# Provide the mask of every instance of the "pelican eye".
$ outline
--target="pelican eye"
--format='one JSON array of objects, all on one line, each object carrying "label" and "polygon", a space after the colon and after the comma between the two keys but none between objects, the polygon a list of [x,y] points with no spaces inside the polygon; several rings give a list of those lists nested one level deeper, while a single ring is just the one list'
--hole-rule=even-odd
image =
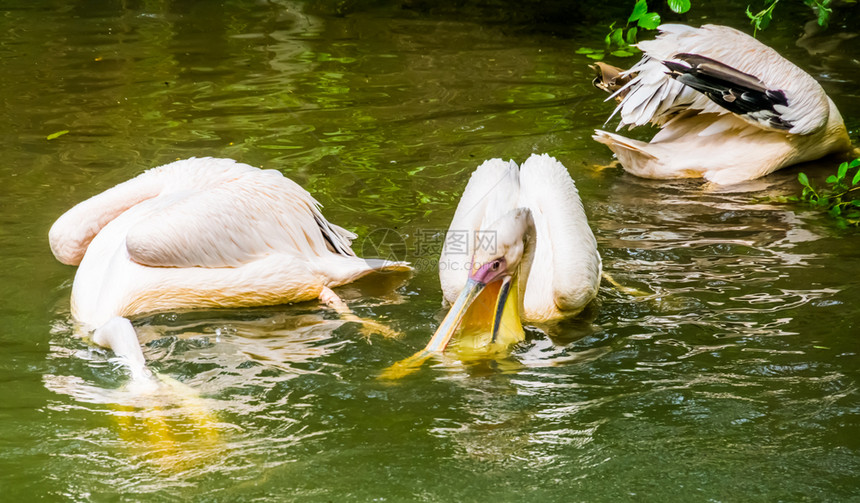
[{"label": "pelican eye", "polygon": [[491,268],[493,271],[497,271],[501,265],[499,260],[496,260],[492,263]]}]

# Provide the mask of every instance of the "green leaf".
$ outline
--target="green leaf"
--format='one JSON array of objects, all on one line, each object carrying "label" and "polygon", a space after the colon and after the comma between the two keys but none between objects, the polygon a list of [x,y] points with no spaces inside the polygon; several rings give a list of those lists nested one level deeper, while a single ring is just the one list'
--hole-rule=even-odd
[{"label": "green leaf", "polygon": [[633,22],[638,20],[645,14],[646,14],[648,9],[646,0],[638,0],[634,6],[634,8],[629,18],[628,19],[628,23]]},{"label": "green leaf", "polygon": [[809,181],[808,176],[804,173],[802,172],[798,174],[798,180],[800,184],[806,187],[810,187],[809,185]]},{"label": "green leaf", "polygon": [[667,4],[672,11],[679,14],[687,12],[690,8],[691,4],[690,0],[667,0]]},{"label": "green leaf", "polygon": [[637,23],[639,27],[647,29],[655,29],[661,24],[661,19],[658,13],[652,12],[648,12],[638,19]]},{"label": "green leaf", "polygon": [[627,30],[626,39],[627,44],[632,45],[636,43],[637,41],[636,37],[637,35],[637,31],[638,31],[637,27],[633,27]]},{"label": "green leaf", "polygon": [[600,60],[604,59],[605,55],[602,53],[594,53],[592,54],[587,54],[586,56],[591,59],[596,60]]},{"label": "green leaf", "polygon": [[620,28],[613,30],[610,34],[610,40],[619,46],[624,46],[623,32],[624,31]]},{"label": "green leaf", "polygon": [[634,55],[634,53],[622,49],[611,52],[611,55],[618,57],[628,57]]},{"label": "green leaf", "polygon": [[574,52],[577,54],[591,54],[595,52],[598,52],[593,49],[588,48],[584,47],[581,47]]},{"label": "green leaf", "polygon": [[63,130],[48,135],[46,138],[48,140],[52,140],[64,135],[70,132],[69,130]]},{"label": "green leaf", "polygon": [[855,175],[852,181],[852,185],[858,185],[856,184],[860,183],[860,170],[858,170],[855,174]]},{"label": "green leaf", "polygon": [[853,168],[859,166],[860,166],[860,159],[853,159],[849,164],[849,168]]},{"label": "green leaf", "polygon": [[772,15],[770,11],[764,11],[759,18],[756,23],[757,29],[762,30],[766,29],[769,25],[772,19]]},{"label": "green leaf", "polygon": [[804,3],[814,11],[817,15],[817,21],[819,26],[826,27],[828,23],[830,15],[833,11],[829,7],[831,0],[804,0]]},{"label": "green leaf", "polygon": [[835,184],[838,180],[837,176],[833,175],[831,175],[826,179],[826,183],[833,184]]},{"label": "green leaf", "polygon": [[817,19],[819,26],[826,27],[828,24],[830,13],[830,9],[822,8],[818,10],[818,19]]},{"label": "green leaf", "polygon": [[844,162],[839,165],[837,173],[837,178],[841,180],[842,179],[844,178],[847,173],[848,167],[848,162]]}]

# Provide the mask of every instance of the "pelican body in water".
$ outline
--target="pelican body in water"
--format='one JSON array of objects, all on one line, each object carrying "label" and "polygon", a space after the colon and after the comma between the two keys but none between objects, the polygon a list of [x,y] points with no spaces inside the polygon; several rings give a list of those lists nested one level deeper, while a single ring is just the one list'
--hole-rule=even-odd
[{"label": "pelican body in water", "polygon": [[127,359],[134,378],[146,373],[142,353],[128,317],[144,313],[185,308],[213,308],[269,305],[318,299],[347,316],[350,310],[331,289],[375,272],[406,272],[412,269],[406,263],[357,258],[350,247],[354,234],[325,220],[319,209],[319,203],[304,189],[275,170],[262,170],[230,159],[192,158],[153,168],[73,207],[56,221],[48,234],[53,255],[64,264],[79,265],[72,288],[71,309],[72,317],[94,333],[93,340]]},{"label": "pelican body in water", "polygon": [[817,159],[829,154],[849,151],[851,146],[845,125],[838,109],[819,84],[808,74],[759,41],[733,28],[707,24],[699,28],[674,24],[659,26],[660,35],[655,39],[637,44],[645,56],[626,72],[602,63],[598,68],[597,87],[609,91],[620,102],[612,115],[621,114],[618,129],[626,125],[632,127],[650,123],[662,127],[649,143],[600,130],[595,131],[594,139],[612,149],[625,170],[637,176],[659,179],[701,177],[718,184],[732,184],[761,177],[786,166]]},{"label": "pelican body in water", "polygon": [[395,378],[410,373],[432,355],[443,351],[455,333],[462,333],[458,345],[480,350],[506,347],[524,339],[522,321],[540,323],[578,314],[596,297],[601,279],[602,263],[577,190],[566,168],[552,156],[534,154],[519,167],[514,161],[487,160],[476,169],[466,187],[450,225],[439,261],[439,274],[445,302],[451,307],[430,341],[422,351],[388,369],[382,377]]}]

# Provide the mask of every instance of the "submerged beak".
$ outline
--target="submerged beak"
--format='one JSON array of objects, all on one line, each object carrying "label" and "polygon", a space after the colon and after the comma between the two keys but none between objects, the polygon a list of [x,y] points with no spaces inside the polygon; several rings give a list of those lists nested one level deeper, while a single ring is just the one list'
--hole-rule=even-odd
[{"label": "submerged beak", "polygon": [[[464,288],[425,348],[423,352],[432,353],[444,351],[457,329],[461,328],[464,333],[483,335],[490,334],[489,344],[500,344],[506,346],[523,339],[524,335],[519,315],[518,300],[518,282],[515,276],[508,275],[487,285],[470,277]],[[486,342],[476,345],[475,349],[485,346]],[[487,341],[486,337],[480,337],[475,341]]]},{"label": "submerged beak", "polygon": [[512,276],[506,276],[503,280],[495,305],[491,335],[491,343],[501,342],[500,335],[500,330],[502,326],[506,324],[506,315],[510,310],[508,307],[509,305],[514,307],[513,311],[517,316],[517,320],[519,324],[518,310],[514,302],[508,302],[509,299],[516,299],[516,295],[510,296],[512,290],[516,293],[517,283]]},{"label": "submerged beak", "polygon": [[[518,282],[515,276],[507,276],[487,284],[469,277],[465,286],[429,342],[423,349],[412,356],[394,364],[383,372],[380,377],[384,379],[398,379],[414,372],[430,357],[443,351],[459,328],[463,332],[483,334],[490,333],[490,343],[472,348],[478,350],[479,356],[486,357],[486,347],[491,346],[507,346],[524,338],[524,333],[519,315],[518,298]],[[474,338],[476,342],[487,338]]]},{"label": "submerged beak", "polygon": [[486,286],[485,284],[471,278],[469,278],[464,288],[427,345],[424,350],[428,352],[439,352],[443,351],[449,342],[457,328],[460,324],[469,308],[477,297]]}]

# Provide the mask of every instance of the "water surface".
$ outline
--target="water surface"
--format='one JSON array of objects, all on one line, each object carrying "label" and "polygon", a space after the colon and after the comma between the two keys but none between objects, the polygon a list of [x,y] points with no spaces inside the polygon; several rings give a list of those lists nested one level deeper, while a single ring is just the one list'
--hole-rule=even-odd
[{"label": "water surface", "polygon": [[[305,501],[860,501],[860,401],[858,397],[859,239],[812,210],[766,202],[768,197],[796,193],[798,170],[822,181],[835,166],[829,160],[787,170],[731,190],[709,190],[696,181],[661,182],[638,179],[610,167],[610,152],[589,138],[612,108],[590,84],[589,60],[573,52],[581,46],[597,46],[609,23],[626,15],[626,6],[599,12],[550,4],[508,12],[486,4],[461,8],[451,5],[308,5],[298,2],[10,2],[0,7],[2,182],[0,346],[0,486],[10,499],[174,501],[300,500]],[[314,303],[250,309],[161,313],[136,320],[152,368],[179,383],[170,396],[142,396],[126,388],[127,376],[106,353],[78,337],[68,311],[74,268],[56,263],[46,243],[49,226],[65,209],[150,167],[191,156],[221,156],[280,170],[319,198],[327,218],[359,234],[354,249],[367,255],[393,253],[417,266],[413,279],[393,293],[346,288],[340,292],[359,315],[379,320],[402,332],[401,339],[365,338],[358,327]],[[621,283],[646,293],[636,297],[604,285],[594,306],[584,316],[545,331],[532,328],[508,358],[465,363],[442,357],[395,385],[377,380],[382,369],[422,348],[442,317],[435,261],[441,238],[472,169],[489,157],[523,160],[534,152],[549,152],[565,164],[578,184],[608,272]],[[778,6],[783,17],[759,36],[818,78],[842,110],[855,144],[860,136],[859,63],[850,38],[857,8],[836,13],[830,32],[802,41],[805,6]],[[721,22],[747,30],[742,4],[719,7],[696,5],[689,15],[665,17],[694,24]]]}]

